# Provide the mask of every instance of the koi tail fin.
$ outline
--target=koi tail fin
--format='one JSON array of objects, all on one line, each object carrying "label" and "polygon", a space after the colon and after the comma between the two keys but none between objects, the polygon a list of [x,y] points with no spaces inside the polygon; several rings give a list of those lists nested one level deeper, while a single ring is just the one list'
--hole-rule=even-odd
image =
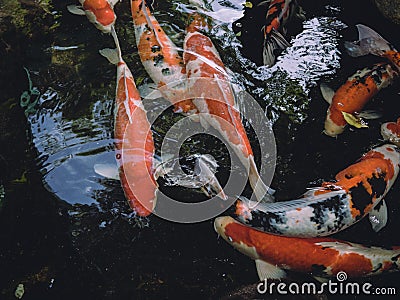
[{"label": "koi tail fin", "polygon": [[201,155],[196,159],[195,168],[195,173],[198,177],[200,182],[204,183],[201,189],[206,196],[211,196],[211,192],[216,193],[220,198],[224,200],[228,200],[228,196],[224,192],[215,174],[216,169],[218,165],[213,157],[209,155]]},{"label": "koi tail fin", "polygon": [[263,57],[263,61],[264,65],[271,66],[275,63],[275,51],[278,50],[283,50],[290,46],[290,44],[289,44],[281,33],[274,29],[273,29],[268,37],[265,38],[264,42]]},{"label": "koi tail fin", "polygon": [[359,40],[355,42],[345,42],[345,47],[350,56],[356,57],[363,56],[369,54],[380,56],[386,51],[393,50],[393,46],[383,38],[376,32],[370,28],[362,24],[358,24],[357,27],[359,35]]},{"label": "koi tail fin", "polygon": [[258,201],[267,202],[274,202],[274,199],[272,195],[275,191],[266,185],[265,184],[262,180],[260,176],[256,165],[253,156],[250,156],[249,159],[250,166],[249,173],[249,181],[251,186]]}]

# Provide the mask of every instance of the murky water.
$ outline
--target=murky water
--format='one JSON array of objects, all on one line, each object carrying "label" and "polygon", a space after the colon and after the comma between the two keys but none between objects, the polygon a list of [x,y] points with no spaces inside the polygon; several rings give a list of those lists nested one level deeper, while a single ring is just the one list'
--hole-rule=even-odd
[{"label": "murky water", "polygon": [[[25,145],[28,153],[23,161],[10,155],[9,161],[19,164],[16,170],[29,169],[26,173],[16,171],[6,162],[8,175],[0,177],[0,207],[2,230],[1,256],[5,266],[0,287],[0,294],[11,299],[18,284],[23,283],[27,289],[23,299],[78,297],[121,298],[174,298],[193,297],[214,298],[221,297],[242,286],[258,281],[253,262],[217,238],[212,226],[212,220],[196,224],[185,225],[168,222],[156,217],[138,218],[129,209],[118,181],[105,178],[95,172],[95,163],[114,164],[113,139],[113,105],[115,89],[115,69],[97,51],[114,45],[111,36],[101,33],[84,17],[71,16],[65,8],[66,4],[53,7],[60,17],[52,41],[32,44],[25,61],[32,83],[30,87],[26,77],[17,95],[29,90],[31,105],[22,105],[19,117],[3,122],[8,126],[24,119],[26,129],[2,128],[1,135],[6,136],[6,131],[17,130],[25,142],[12,141]],[[360,22],[374,27],[395,45],[400,43],[395,26],[384,20],[370,3],[366,14],[355,9],[362,1],[350,4],[343,1],[303,1],[307,20],[295,22],[288,30],[291,46],[279,56],[277,64],[273,68],[260,67],[262,14],[257,6],[243,12],[244,0],[210,1],[206,13],[211,19],[213,27],[210,35],[235,83],[253,96],[266,112],[273,125],[278,154],[276,170],[272,185],[280,201],[301,195],[307,188],[333,178],[336,173],[354,161],[370,147],[380,142],[379,127],[382,122],[391,121],[398,117],[399,82],[381,92],[367,107],[383,111],[383,118],[371,121],[369,130],[348,130],[335,140],[322,134],[326,105],[317,86],[324,81],[336,89],[356,70],[372,64],[377,58],[350,58],[343,52],[343,41],[356,38],[354,25]],[[400,245],[400,240],[395,233],[399,225],[398,190],[396,182],[386,201],[389,207],[389,223],[380,233],[374,233],[366,220],[337,235],[341,239],[382,246]],[[115,7],[118,18],[116,25],[124,56],[141,91],[151,82],[142,66],[135,46],[128,1],[124,1]],[[226,147],[222,142],[208,136],[195,136],[186,142],[181,152],[185,168],[193,170],[192,154],[209,153],[219,162],[218,177],[223,183],[229,174],[229,158]],[[182,48],[186,19],[192,11],[188,1],[166,1],[154,4],[154,15],[174,42]],[[181,201],[194,201],[205,197],[197,190],[173,186],[168,179],[159,181],[161,190],[168,194],[178,195]],[[155,143],[159,149],[166,130],[182,117],[168,109],[153,127]],[[396,286],[400,293],[399,274],[368,279],[378,286]],[[244,121],[251,143],[257,142],[248,122]],[[144,104],[151,115],[155,104],[149,102]],[[157,102],[158,108],[166,106],[166,102]],[[243,194],[249,197],[249,188]]]}]

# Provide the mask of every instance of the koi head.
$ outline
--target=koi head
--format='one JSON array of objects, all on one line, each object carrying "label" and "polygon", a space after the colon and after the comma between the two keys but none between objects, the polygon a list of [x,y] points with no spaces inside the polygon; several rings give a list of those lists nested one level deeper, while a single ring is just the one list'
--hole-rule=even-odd
[{"label": "koi head", "polygon": [[332,113],[329,109],[328,111],[324,126],[324,133],[329,136],[334,137],[335,137],[343,132],[345,128],[345,125],[338,124],[335,120],[331,117]]},{"label": "koi head", "polygon": [[214,225],[214,230],[227,242],[239,251],[253,259],[257,259],[259,255],[258,254],[255,247],[249,239],[249,231],[253,230],[252,228],[241,224],[233,219],[232,217],[226,216],[215,218]]},{"label": "koi head", "polygon": [[400,146],[400,118],[395,122],[389,122],[382,124],[381,129],[381,134],[384,139],[398,146]]},{"label": "koi head", "polygon": [[83,7],[88,18],[90,22],[91,22],[100,30],[105,33],[110,33],[111,29],[114,24],[116,20],[116,16],[112,6],[107,0],[87,0],[83,2]]}]

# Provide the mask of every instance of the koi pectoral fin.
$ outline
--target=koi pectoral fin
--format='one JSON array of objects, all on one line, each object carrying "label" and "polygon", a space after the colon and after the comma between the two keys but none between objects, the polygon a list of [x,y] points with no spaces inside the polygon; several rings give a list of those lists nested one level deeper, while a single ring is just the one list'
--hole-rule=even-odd
[{"label": "koi pectoral fin", "polygon": [[110,63],[116,65],[117,65],[120,59],[119,58],[117,49],[114,49],[107,48],[99,50],[99,52],[103,57],[107,58]]},{"label": "koi pectoral fin", "polygon": [[95,164],[94,166],[94,170],[97,174],[110,179],[116,180],[120,180],[117,164]]},{"label": "koi pectoral fin", "polygon": [[382,113],[377,111],[371,110],[363,110],[365,111],[361,111],[357,116],[361,118],[367,119],[369,120],[378,119],[382,117]]},{"label": "koi pectoral fin", "polygon": [[332,100],[335,93],[333,89],[328,86],[327,84],[323,83],[320,86],[321,93],[324,99],[330,104],[332,103]]},{"label": "koi pectoral fin", "polygon": [[257,272],[260,280],[271,279],[281,279],[286,277],[286,272],[283,270],[274,265],[268,263],[259,259],[255,260]]},{"label": "koi pectoral fin", "polygon": [[386,202],[383,200],[369,213],[369,219],[372,227],[375,232],[379,232],[382,228],[386,226],[388,217]]},{"label": "koi pectoral fin", "polygon": [[85,11],[81,8],[76,5],[68,5],[67,8],[68,11],[73,14],[78,15],[85,15]]},{"label": "koi pectoral fin", "polygon": [[122,2],[122,0],[107,0],[112,7],[116,6],[114,5],[117,4],[118,2]]}]

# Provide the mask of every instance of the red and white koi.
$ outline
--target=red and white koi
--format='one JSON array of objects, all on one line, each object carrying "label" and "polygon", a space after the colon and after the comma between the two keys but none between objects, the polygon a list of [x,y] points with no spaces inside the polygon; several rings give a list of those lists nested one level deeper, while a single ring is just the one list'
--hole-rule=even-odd
[{"label": "red and white koi", "polygon": [[[394,78],[400,73],[389,64],[383,63],[378,63],[373,66],[358,71],[352,76],[335,92],[325,85],[321,85],[321,91],[324,98],[330,105],[327,111],[324,133],[329,136],[335,137],[343,132],[348,123],[358,127],[367,127],[364,125],[356,126],[359,122],[353,115],[361,112],[364,106],[382,89],[388,86],[392,83]],[[377,116],[370,116],[371,119]]]},{"label": "red and white koi", "polygon": [[196,109],[191,100],[186,98],[186,91],[185,82],[186,76],[183,61],[177,50],[178,49],[166,34],[152,14],[146,4],[145,0],[131,0],[131,9],[134,25],[136,41],[140,58],[144,67],[151,78],[158,86],[163,95],[174,104],[176,112],[181,112],[190,114],[195,112]]},{"label": "red and white koi", "polygon": [[399,119],[398,117],[397,122],[388,122],[381,125],[381,133],[384,139],[389,141],[394,144],[395,144],[400,147],[400,117]]},{"label": "red and white koi", "polygon": [[269,4],[266,16],[266,22],[263,28],[264,37],[263,60],[264,65],[271,66],[275,63],[276,58],[275,51],[281,49],[285,49],[290,46],[283,35],[285,32],[284,26],[287,21],[291,16],[293,14],[296,3],[296,1],[290,0],[272,0],[270,1],[266,1],[261,3],[269,2]]},{"label": "red and white koi", "polygon": [[158,186],[154,168],[154,145],[150,123],[147,118],[146,112],[143,106],[140,95],[137,89],[131,72],[122,58],[120,47],[114,28],[111,31],[118,49],[104,49],[99,52],[104,56],[112,63],[117,65],[117,80],[115,105],[114,135],[116,159],[118,167],[120,180],[126,197],[131,208],[140,216],[147,216],[152,212],[156,204],[156,194]]},{"label": "red and white koi", "polygon": [[273,234],[295,237],[309,237],[326,236],[340,231],[350,226],[369,214],[369,219],[374,230],[378,231],[386,225],[387,219],[387,208],[383,198],[389,190],[398,176],[400,161],[400,150],[394,145],[388,144],[373,149],[362,156],[360,160],[337,174],[334,182],[324,182],[322,186],[309,191],[301,199],[272,203],[263,203],[255,204],[248,200],[238,200],[236,206],[236,213],[241,221],[251,226]]},{"label": "red and white koi", "polygon": [[94,24],[98,29],[105,33],[111,33],[111,29],[114,25],[116,20],[116,16],[113,7],[120,0],[79,0],[81,7],[74,5],[69,5],[67,8],[71,13],[79,15],[86,15],[90,22]]},{"label": "red and white koi", "polygon": [[235,108],[235,99],[231,84],[229,82],[229,77],[222,61],[215,47],[210,38],[201,33],[200,31],[208,28],[202,16],[194,13],[193,20],[187,28],[187,34],[184,41],[184,54],[183,56],[186,68],[188,84],[188,93],[199,113],[200,121],[204,127],[210,125],[220,132],[224,139],[228,142],[240,159],[242,163],[249,171],[249,180],[257,198],[262,199],[269,190],[262,181],[259,175],[254,159],[253,152],[241,119],[239,111]]},{"label": "red and white koi", "polygon": [[216,218],[214,222],[215,231],[226,241],[236,249],[246,255],[255,260],[258,273],[260,280],[269,279],[280,279],[286,277],[286,270],[310,274],[316,277],[328,278],[336,276],[340,272],[345,272],[349,278],[369,276],[400,270],[400,247],[395,247],[388,249],[367,246],[329,238],[315,238],[307,239],[279,236],[259,231],[235,221],[230,216]]}]

